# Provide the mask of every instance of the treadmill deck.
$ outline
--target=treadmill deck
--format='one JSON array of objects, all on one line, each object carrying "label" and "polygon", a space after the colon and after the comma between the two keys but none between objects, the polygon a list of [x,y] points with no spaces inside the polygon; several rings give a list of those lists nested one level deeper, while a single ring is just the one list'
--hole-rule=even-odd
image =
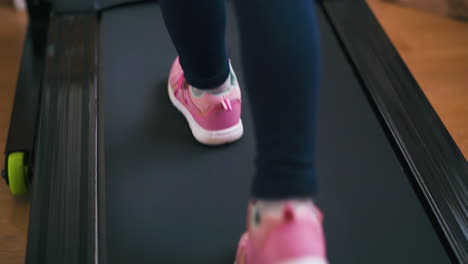
[{"label": "treadmill deck", "polygon": [[[202,146],[193,139],[185,119],[172,106],[167,95],[166,85],[169,68],[176,54],[165,28],[158,5],[153,2],[129,7],[113,9],[103,12],[101,20],[101,81],[104,86],[105,108],[106,231],[108,262],[113,264],[137,262],[142,263],[233,263],[238,238],[245,230],[245,213],[253,170],[254,148],[253,128],[248,105],[243,105],[244,136],[241,141],[230,146],[218,148]],[[432,263],[437,264],[450,263],[449,259],[377,119],[349,62],[346,58],[327,21],[318,8],[322,33],[323,69],[319,121],[317,161],[321,192],[317,202],[325,214],[325,225],[330,263],[360,264],[365,263]],[[228,35],[232,61],[242,87],[243,81],[233,13],[229,11]]]}]

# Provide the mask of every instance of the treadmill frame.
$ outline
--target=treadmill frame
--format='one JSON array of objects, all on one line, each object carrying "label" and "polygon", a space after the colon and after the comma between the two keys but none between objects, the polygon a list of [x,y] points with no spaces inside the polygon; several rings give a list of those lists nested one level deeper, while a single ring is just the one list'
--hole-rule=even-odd
[{"label": "treadmill frame", "polygon": [[[27,0],[28,23],[19,73],[10,122],[9,131],[5,151],[5,166],[2,172],[2,176],[8,185],[8,179],[7,175],[8,155],[14,152],[25,152],[25,163],[29,168],[33,168],[36,140],[37,122],[40,104],[43,78],[45,65],[45,57],[48,27],[51,6],[48,2],[40,0]],[[32,175],[32,170],[30,169],[27,176],[31,181]]]},{"label": "treadmill frame", "polygon": [[[320,4],[352,66],[401,163],[453,262],[468,263],[468,240],[466,236],[468,223],[468,167],[465,159],[422,91],[402,60],[365,2],[353,0],[321,0]],[[37,157],[41,161],[34,165],[33,198],[31,211],[26,262],[30,264],[37,263],[106,263],[105,239],[98,239],[105,236],[105,191],[103,117],[102,107],[103,99],[99,82],[99,63],[93,66],[79,56],[71,56],[69,60],[63,61],[65,68],[69,64],[82,68],[83,78],[80,83],[96,92],[97,97],[88,97],[89,103],[80,107],[93,106],[94,111],[89,112],[90,123],[95,122],[97,130],[82,131],[77,134],[61,129],[61,125],[74,125],[73,120],[67,123],[46,117],[47,105],[58,102],[46,102],[47,98],[42,98],[40,125],[42,129],[51,126],[47,132],[43,130],[38,137],[38,142],[53,142],[53,137],[60,133],[65,142],[52,150],[50,144],[41,144],[35,149],[36,131],[28,126],[14,126],[14,122],[22,119],[17,116],[18,108],[27,107],[21,99],[21,74],[17,90],[7,146],[7,153],[17,137],[20,128],[28,127],[29,139],[34,138],[30,151],[34,153],[46,153],[58,150],[64,146],[78,146],[72,141],[79,139],[90,144],[86,163],[91,169],[83,171],[72,161],[64,167],[65,160],[72,158],[68,155],[59,156],[54,160],[47,157]],[[55,45],[55,54],[67,54],[72,46],[76,48],[83,47],[98,58],[100,44],[98,38],[99,27],[98,14],[69,16],[51,15],[49,24],[50,5],[31,0],[27,2],[30,10],[30,29],[44,20],[49,27],[49,32],[53,32],[71,17],[74,22],[66,26],[78,28],[92,24],[90,34],[97,38],[87,42],[80,42],[80,38],[76,38],[66,46],[62,44],[73,39],[72,35],[62,28],[62,34],[49,35],[49,45]],[[56,82],[72,82],[64,77],[55,74],[62,69],[47,59],[45,79],[39,81],[46,87]],[[71,175],[83,177],[79,188],[71,188]],[[49,172],[64,171],[68,172],[63,180],[56,175],[48,176]],[[77,242],[76,231],[86,238]],[[42,30],[37,39],[43,39],[47,31]],[[97,140],[93,143],[91,139],[93,132]],[[21,67],[26,67],[27,61],[23,60]],[[78,113],[86,115],[83,107]],[[46,49],[43,45],[40,49],[45,54]],[[96,192],[92,191],[92,186],[96,186]],[[82,256],[81,261],[75,256]]]},{"label": "treadmill frame", "polygon": [[421,89],[378,22],[375,16],[364,1],[342,0],[320,1],[321,5],[361,83],[364,90],[379,119],[413,186],[450,256],[454,262],[468,263],[468,163]]},{"label": "treadmill frame", "polygon": [[46,67],[42,84],[43,88],[40,109],[37,134],[37,143],[35,144],[34,175],[26,257],[26,263],[68,263],[72,264],[93,263],[105,263],[105,250],[101,253],[100,246],[104,244],[105,239],[99,240],[99,235],[103,234],[105,228],[97,208],[104,208],[104,184],[99,184],[98,174],[103,180],[103,135],[100,130],[102,121],[99,117],[102,111],[97,101],[102,102],[98,88],[99,46],[98,15],[90,15],[51,15],[50,19],[45,61]]}]

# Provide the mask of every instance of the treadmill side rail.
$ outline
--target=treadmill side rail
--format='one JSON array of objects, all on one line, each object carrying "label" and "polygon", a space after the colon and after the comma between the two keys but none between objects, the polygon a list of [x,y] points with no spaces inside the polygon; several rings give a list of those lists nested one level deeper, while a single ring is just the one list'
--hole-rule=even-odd
[{"label": "treadmill side rail", "polygon": [[421,89],[402,60],[369,8],[364,1],[348,0],[320,1],[349,59],[360,78],[364,88],[377,113],[396,152],[399,156],[409,177],[429,215],[452,259],[460,263],[468,263],[468,168],[466,160]]},{"label": "treadmill side rail", "polygon": [[96,15],[82,15],[78,16],[51,16],[46,58],[46,65],[38,132],[38,139],[35,162],[32,199],[26,258],[27,264],[46,263],[88,264],[97,263],[97,162],[97,78],[98,23]]}]

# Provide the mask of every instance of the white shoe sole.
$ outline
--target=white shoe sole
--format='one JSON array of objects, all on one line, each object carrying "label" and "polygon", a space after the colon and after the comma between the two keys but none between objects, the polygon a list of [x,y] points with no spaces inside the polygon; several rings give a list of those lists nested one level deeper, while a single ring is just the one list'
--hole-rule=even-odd
[{"label": "white shoe sole", "polygon": [[168,81],[168,91],[169,97],[172,103],[184,116],[188,122],[191,129],[192,133],[196,140],[203,144],[208,145],[221,145],[233,142],[238,140],[242,137],[243,133],[243,125],[241,120],[235,125],[231,127],[225,129],[219,130],[207,130],[201,127],[194,119],[190,112],[174,95]]}]

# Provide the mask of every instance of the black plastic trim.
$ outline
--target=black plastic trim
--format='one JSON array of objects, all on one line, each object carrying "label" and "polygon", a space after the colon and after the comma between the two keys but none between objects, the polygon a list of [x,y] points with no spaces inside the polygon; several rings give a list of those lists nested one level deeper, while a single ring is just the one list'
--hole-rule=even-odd
[{"label": "black plastic trim", "polygon": [[97,114],[98,54],[98,23],[96,15],[82,15],[78,16],[51,16],[46,58],[46,65],[41,108],[39,119],[38,140],[35,160],[32,200],[26,257],[26,263],[31,264],[47,263],[52,264],[94,264],[98,262],[97,189],[98,172],[97,135],[98,118]]},{"label": "black plastic trim", "polygon": [[[48,20],[45,20],[40,23],[28,26],[24,43],[23,51],[14,100],[9,129],[5,150],[5,163],[3,176],[7,182],[7,163],[8,155],[13,152],[24,152],[26,155],[26,165],[31,169],[34,162],[34,151],[35,147],[38,115],[39,111],[43,77],[44,71],[45,48],[47,40]],[[32,170],[29,170],[30,173],[29,178],[32,174]]]},{"label": "black plastic trim", "polygon": [[468,167],[465,159],[429,102],[411,74],[367,5],[363,0],[332,0],[321,1],[321,5],[345,51],[360,79],[367,94],[374,105],[395,148],[408,172],[409,176],[428,211],[440,235],[454,262],[468,263]]},{"label": "black plastic trim", "polygon": [[51,1],[43,0],[26,0],[28,14],[29,20],[31,24],[35,24],[39,21],[41,21],[48,20],[52,6]]},{"label": "black plastic trim", "polygon": [[[98,122],[98,140],[97,145],[98,157],[98,182],[97,186],[98,198],[97,202],[98,208],[98,240],[98,263],[103,264],[107,263],[106,217],[106,190],[105,157],[105,114],[104,116],[105,108],[105,104],[104,87],[101,83],[103,78],[98,78],[98,102],[97,106]],[[97,67],[98,73],[102,72],[100,63],[98,63]],[[101,43],[99,42],[95,44],[100,48]],[[97,27],[97,33],[99,34],[100,27]]]}]

